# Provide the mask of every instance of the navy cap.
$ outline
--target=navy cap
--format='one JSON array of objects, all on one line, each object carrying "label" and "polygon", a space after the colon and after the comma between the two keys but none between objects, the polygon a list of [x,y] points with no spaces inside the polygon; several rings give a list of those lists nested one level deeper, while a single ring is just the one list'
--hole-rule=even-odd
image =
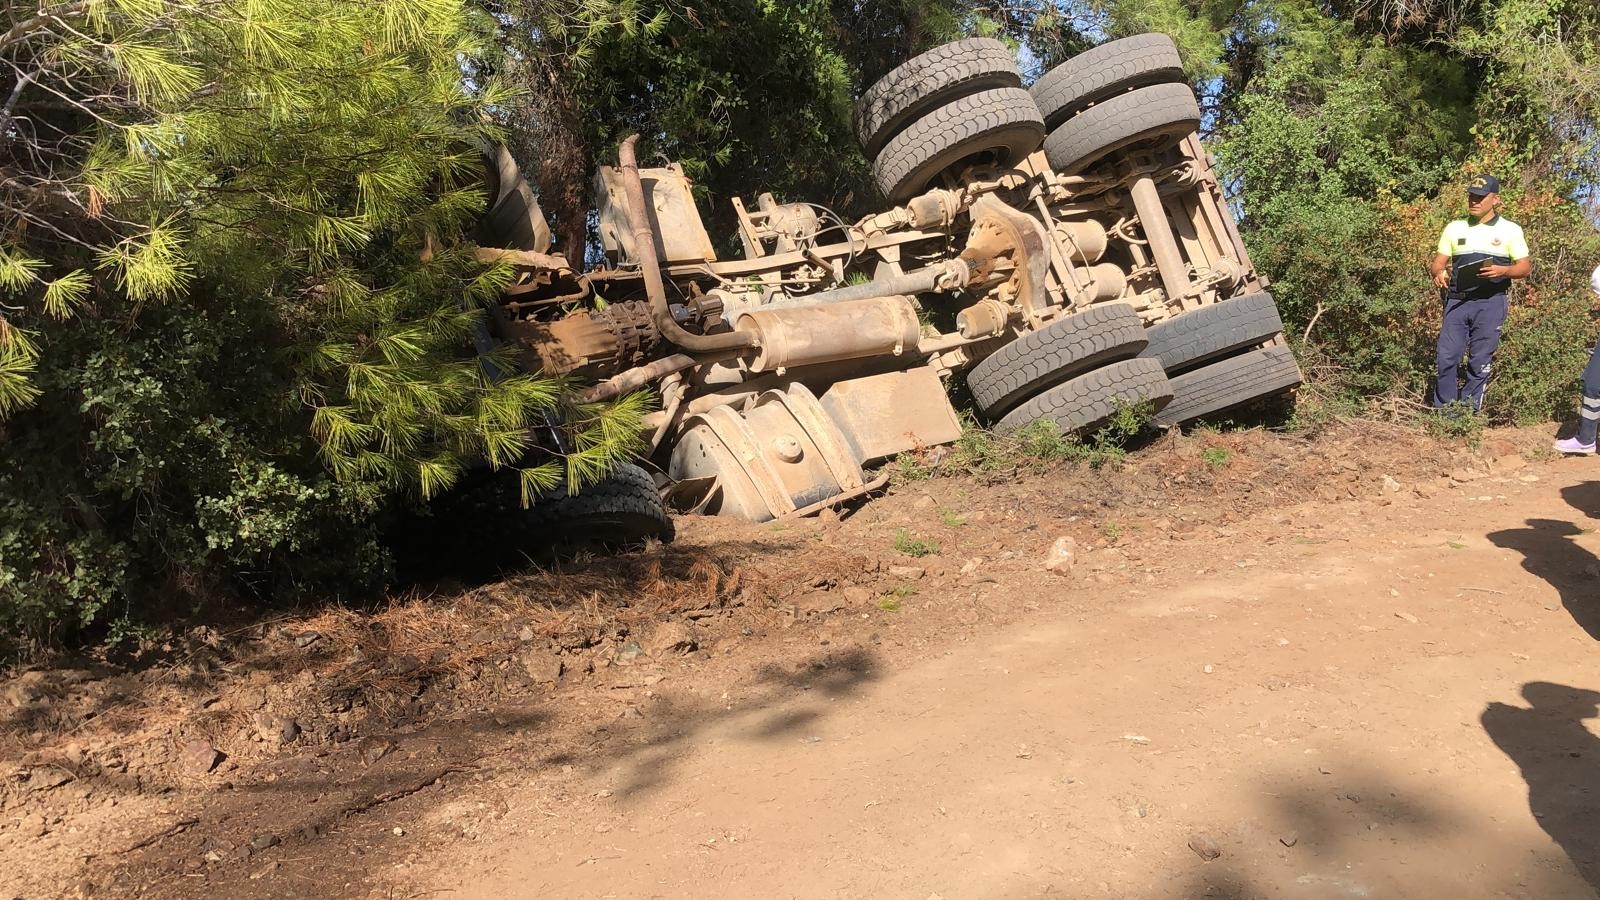
[{"label": "navy cap", "polygon": [[1492,193],[1498,193],[1500,189],[1500,184],[1497,178],[1491,175],[1478,175],[1471,178],[1468,183],[1468,191],[1469,195],[1482,197]]}]

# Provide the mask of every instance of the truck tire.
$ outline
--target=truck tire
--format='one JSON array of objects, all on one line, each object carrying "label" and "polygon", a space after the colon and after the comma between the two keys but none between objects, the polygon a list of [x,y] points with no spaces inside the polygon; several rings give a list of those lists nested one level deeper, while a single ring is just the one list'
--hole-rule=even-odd
[{"label": "truck tire", "polygon": [[1254,400],[1276,395],[1302,383],[1302,376],[1292,352],[1285,345],[1250,351],[1203,366],[1171,379],[1173,400],[1156,415],[1157,424],[1171,426],[1226,410]]},{"label": "truck tire", "polygon": [[916,56],[890,71],[862,94],[855,107],[855,122],[858,136],[868,157],[872,157],[910,123],[936,108],[961,97],[993,88],[1020,87],[1022,79],[1014,54],[1003,42],[989,38],[971,38],[943,45]]},{"label": "truck tire", "polygon": [[1259,291],[1183,313],[1152,326],[1148,331],[1148,345],[1140,356],[1159,359],[1170,376],[1231,352],[1270,340],[1282,332],[1283,325],[1272,295]]},{"label": "truck tire", "polygon": [[991,417],[1000,415],[1031,395],[1103,364],[1137,357],[1147,344],[1147,332],[1135,308],[1123,302],[1091,307],[1012,341],[976,364],[967,375],[968,386],[979,408]]},{"label": "truck tire", "polygon": [[675,537],[675,528],[650,475],[639,466],[625,463],[605,478],[584,488],[578,494],[568,494],[564,484],[536,501],[525,513],[523,530],[528,537],[543,545],[557,547],[564,545],[618,549],[636,548],[651,539],[670,541]]},{"label": "truck tire", "polygon": [[573,495],[560,487],[524,510],[520,503],[520,476],[514,469],[475,472],[465,483],[431,502],[429,515],[409,517],[388,538],[400,576],[407,581],[444,577],[486,580],[527,568],[531,562],[570,556],[574,550],[628,550],[642,545],[649,539],[672,540],[675,530],[647,471],[627,463],[602,480]]},{"label": "truck tire", "polygon": [[1108,419],[1123,406],[1150,402],[1159,411],[1171,399],[1173,391],[1158,361],[1149,359],[1130,359],[1097,369],[1044,391],[1006,415],[995,425],[1000,434],[1014,431],[1035,421],[1043,419],[1055,422],[1065,434],[1080,432]]},{"label": "truck tire", "polygon": [[1081,53],[1054,68],[1033,84],[1031,91],[1049,129],[1054,129],[1067,120],[1093,105],[1130,90],[1162,83],[1185,82],[1181,59],[1175,44],[1166,34],[1147,33],[1112,41]]},{"label": "truck tire", "polygon": [[1147,142],[1179,140],[1198,129],[1200,114],[1194,93],[1187,84],[1158,84],[1115,96],[1086,110],[1057,127],[1044,141],[1045,152],[1052,168],[1065,175],[1080,173],[1109,154]]},{"label": "truck tire", "polygon": [[986,90],[948,103],[916,120],[885,145],[873,164],[878,183],[891,203],[901,203],[925,191],[942,171],[974,156],[989,155],[1000,166],[1015,163],[1037,149],[1044,134],[1043,122],[1029,93],[1020,87]]}]

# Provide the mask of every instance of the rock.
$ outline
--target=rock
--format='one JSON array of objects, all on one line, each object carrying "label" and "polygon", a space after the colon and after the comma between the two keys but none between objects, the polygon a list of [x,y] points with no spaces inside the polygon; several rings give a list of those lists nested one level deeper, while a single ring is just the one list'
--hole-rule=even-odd
[{"label": "rock", "polygon": [[847,604],[842,593],[819,591],[810,593],[797,602],[797,608],[802,612],[821,615],[837,611],[845,608]]},{"label": "rock", "polygon": [[34,814],[21,817],[19,825],[21,835],[26,838],[37,838],[48,834],[50,830],[50,824],[48,818],[42,814]]},{"label": "rock", "polygon": [[1189,838],[1188,847],[1202,859],[1209,862],[1219,858],[1222,854],[1221,848],[1211,836],[1202,832],[1197,832]]},{"label": "rock", "polygon": [[1520,455],[1514,455],[1497,456],[1492,465],[1497,474],[1508,474],[1520,471],[1528,466],[1527,460]]},{"label": "rock", "polygon": [[850,606],[863,606],[871,602],[873,598],[872,592],[862,587],[854,586],[845,589],[842,593],[843,601]]},{"label": "rock", "polygon": [[178,761],[181,771],[187,774],[197,776],[208,774],[225,759],[225,755],[206,741],[198,739],[186,743],[180,751]]},{"label": "rock", "polygon": [[0,691],[9,705],[19,709],[33,709],[42,708],[50,704],[44,689],[46,673],[35,671],[22,674],[5,685]]},{"label": "rock", "polygon": [[1299,838],[1298,833],[1289,833],[1279,837],[1279,841],[1284,847],[1291,848],[1297,845]]},{"label": "rock", "polygon": [[319,633],[314,631],[307,631],[297,636],[294,640],[295,646],[299,648],[304,649],[321,640],[323,636]]},{"label": "rock", "polygon": [[279,844],[280,840],[277,835],[268,833],[257,836],[250,842],[249,846],[253,852],[260,852],[271,848]]},{"label": "rock", "polygon": [[529,643],[535,639],[536,633],[532,627],[528,625],[524,625],[518,632],[518,640],[523,643]]},{"label": "rock", "polygon": [[1398,493],[1403,489],[1402,485],[1390,475],[1385,474],[1382,481],[1383,489],[1386,493]]},{"label": "rock", "polygon": [[981,558],[973,558],[966,561],[961,567],[959,571],[962,576],[972,575],[981,567],[983,562]]},{"label": "rock", "polygon": [[529,650],[522,655],[521,662],[529,678],[536,684],[554,684],[558,682],[565,669],[563,661],[558,657],[548,652]]},{"label": "rock", "polygon": [[698,646],[698,641],[687,625],[677,621],[668,621],[658,626],[648,642],[650,655],[657,658],[693,652]]},{"label": "rock", "polygon": [[1467,469],[1462,469],[1450,474],[1450,480],[1458,484],[1463,484],[1478,480],[1484,477],[1484,473],[1478,471]]},{"label": "rock", "polygon": [[298,722],[291,718],[284,717],[280,721],[278,731],[278,737],[280,744],[287,744],[292,743],[300,736],[302,729]]},{"label": "rock", "polygon": [[1531,484],[1539,482],[1541,480],[1539,476],[1532,474],[1525,474],[1527,475],[1520,476],[1518,480],[1523,483]]},{"label": "rock", "polygon": [[268,697],[266,689],[261,687],[243,687],[228,698],[227,706],[234,711],[246,713],[252,713],[264,708],[268,702]]},{"label": "rock", "polygon": [[937,501],[930,495],[925,494],[918,497],[913,503],[913,507],[918,510],[929,510],[933,508],[937,505]]},{"label": "rock", "polygon": [[891,577],[903,580],[920,580],[925,576],[926,572],[925,568],[914,566],[894,565],[888,567],[887,572]]},{"label": "rock", "polygon": [[33,770],[28,782],[28,790],[50,790],[75,780],[72,774],[61,768],[52,766],[47,768]]},{"label": "rock", "polygon": [[391,738],[373,736],[365,738],[358,742],[357,749],[362,759],[367,766],[373,765],[391,753],[398,746]]},{"label": "rock", "polygon": [[638,642],[629,641],[621,645],[612,657],[612,661],[618,665],[632,665],[644,651]]},{"label": "rock", "polygon": [[1402,611],[1396,611],[1395,616],[1411,624],[1419,624],[1419,619],[1415,615]]},{"label": "rock", "polygon": [[1047,552],[1044,569],[1055,574],[1065,576],[1071,573],[1076,563],[1077,547],[1075,540],[1070,537],[1063,536],[1057,539]]}]

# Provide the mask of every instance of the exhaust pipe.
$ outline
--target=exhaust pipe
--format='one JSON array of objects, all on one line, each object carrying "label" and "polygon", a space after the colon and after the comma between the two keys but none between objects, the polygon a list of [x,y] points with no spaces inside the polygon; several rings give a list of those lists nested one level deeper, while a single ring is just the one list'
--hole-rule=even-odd
[{"label": "exhaust pipe", "polygon": [[655,237],[649,221],[649,210],[646,205],[635,150],[640,135],[636,133],[627,138],[619,147],[619,163],[632,220],[635,253],[638,257],[655,326],[668,341],[692,352],[707,353],[754,348],[755,334],[734,332],[715,335],[696,335],[682,328],[671,316],[655,246]]}]

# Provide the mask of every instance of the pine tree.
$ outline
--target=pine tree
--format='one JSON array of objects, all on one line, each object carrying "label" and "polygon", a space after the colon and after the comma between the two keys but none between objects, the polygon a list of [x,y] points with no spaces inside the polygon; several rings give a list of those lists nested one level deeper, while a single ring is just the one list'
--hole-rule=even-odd
[{"label": "pine tree", "polygon": [[[518,372],[505,352],[474,350],[483,307],[511,277],[506,267],[479,264],[467,236],[483,205],[481,150],[502,138],[490,115],[513,96],[501,82],[466,77],[494,23],[459,0],[65,0],[0,13],[0,221],[0,435],[9,456],[0,479],[0,616],[52,617],[49,596],[78,607],[65,617],[85,621],[104,603],[133,596],[141,576],[207,583],[313,547],[311,521],[343,520],[370,534],[371,516],[391,495],[438,495],[478,461],[522,468],[525,493],[598,477],[632,448],[643,397],[601,407],[573,407],[561,382]],[[565,430],[570,456],[539,455],[529,435],[548,426]],[[121,566],[96,569],[94,553]]]}]

